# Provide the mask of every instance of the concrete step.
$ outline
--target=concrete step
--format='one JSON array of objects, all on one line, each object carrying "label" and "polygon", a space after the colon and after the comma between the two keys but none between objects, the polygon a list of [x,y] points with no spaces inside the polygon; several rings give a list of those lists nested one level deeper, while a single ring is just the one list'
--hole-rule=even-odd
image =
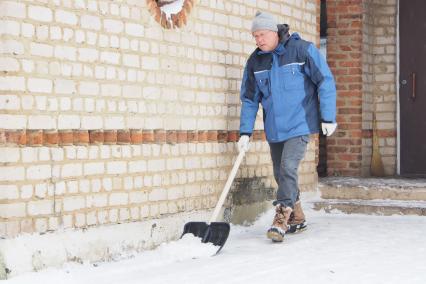
[{"label": "concrete step", "polygon": [[365,178],[329,177],[319,179],[319,188],[321,199],[341,199],[346,200],[353,199],[370,200],[381,199],[426,201],[426,179],[414,179],[392,178]]},{"label": "concrete step", "polygon": [[379,215],[383,215],[387,216],[392,215],[413,215],[426,216],[426,201],[400,200],[371,200],[349,199],[345,200],[337,199],[322,199],[317,201],[313,201],[313,208],[316,210],[323,210],[328,213],[330,213],[335,210],[348,214],[359,213],[357,214]]}]

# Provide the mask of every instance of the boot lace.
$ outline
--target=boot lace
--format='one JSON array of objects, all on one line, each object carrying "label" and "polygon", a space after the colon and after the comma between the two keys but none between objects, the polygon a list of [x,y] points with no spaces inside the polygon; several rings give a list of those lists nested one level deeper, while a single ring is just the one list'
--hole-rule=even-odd
[{"label": "boot lace", "polygon": [[[286,216],[285,217],[286,212],[284,211],[282,206],[278,206],[276,209],[276,212],[273,223],[275,224],[279,224],[279,225],[283,226],[284,222],[285,222]],[[290,217],[291,219],[291,214]]]}]

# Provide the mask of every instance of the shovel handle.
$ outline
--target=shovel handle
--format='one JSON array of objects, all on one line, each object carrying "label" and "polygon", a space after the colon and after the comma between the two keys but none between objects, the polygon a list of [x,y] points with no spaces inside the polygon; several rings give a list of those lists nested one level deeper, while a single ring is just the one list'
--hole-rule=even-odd
[{"label": "shovel handle", "polygon": [[226,198],[236,174],[239,167],[245,154],[245,150],[241,150],[236,160],[222,192],[219,199],[217,204],[211,217],[209,223],[215,222],[219,214],[221,208]]}]

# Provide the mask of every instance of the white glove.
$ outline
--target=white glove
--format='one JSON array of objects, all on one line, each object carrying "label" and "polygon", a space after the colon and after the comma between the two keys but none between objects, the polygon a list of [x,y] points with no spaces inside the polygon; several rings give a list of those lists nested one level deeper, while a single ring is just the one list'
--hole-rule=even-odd
[{"label": "white glove", "polygon": [[247,135],[242,135],[239,140],[238,143],[238,148],[239,152],[244,151],[248,151],[250,146],[250,140],[249,142],[250,137]]},{"label": "white glove", "polygon": [[337,127],[337,123],[323,123],[325,122],[321,123],[322,130],[323,134],[327,136],[331,136],[335,131]]}]

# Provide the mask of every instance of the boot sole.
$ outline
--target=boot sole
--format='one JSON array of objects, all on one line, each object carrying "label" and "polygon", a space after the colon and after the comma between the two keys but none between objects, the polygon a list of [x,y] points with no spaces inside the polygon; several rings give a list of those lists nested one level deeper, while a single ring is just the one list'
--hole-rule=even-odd
[{"label": "boot sole", "polygon": [[285,232],[291,234],[296,234],[300,232],[302,232],[306,230],[307,230],[307,225],[304,221],[304,223],[295,225],[291,225],[290,224],[289,229]]},{"label": "boot sole", "polygon": [[284,236],[283,236],[279,233],[275,231],[271,230],[270,229],[267,233],[267,237],[273,241],[274,242],[282,242],[284,238]]},{"label": "boot sole", "polygon": [[307,229],[306,225],[305,227],[295,230],[297,231],[291,232],[287,232],[290,234],[298,234],[303,232],[307,230]]}]

